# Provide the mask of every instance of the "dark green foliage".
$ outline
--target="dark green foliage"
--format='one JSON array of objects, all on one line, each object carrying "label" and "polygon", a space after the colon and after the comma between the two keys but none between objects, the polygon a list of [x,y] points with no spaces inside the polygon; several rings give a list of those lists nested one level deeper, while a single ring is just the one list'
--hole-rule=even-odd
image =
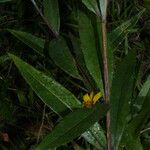
[{"label": "dark green foliage", "polygon": [[[113,145],[114,150],[148,150],[150,145],[149,123],[150,115],[150,72],[149,29],[150,25],[149,16],[150,4],[149,0],[138,1],[122,0],[111,1],[101,0],[4,0],[0,0],[0,102],[0,150],[29,150],[27,149],[50,150],[106,150],[107,145],[106,132],[106,114],[108,107],[104,101],[104,79],[102,35],[102,22],[107,21],[107,38],[109,79],[111,92],[110,99],[110,113],[111,129]],[[83,95],[92,91],[96,93],[100,91],[103,93],[103,97],[91,108],[85,108],[83,105]]]}]

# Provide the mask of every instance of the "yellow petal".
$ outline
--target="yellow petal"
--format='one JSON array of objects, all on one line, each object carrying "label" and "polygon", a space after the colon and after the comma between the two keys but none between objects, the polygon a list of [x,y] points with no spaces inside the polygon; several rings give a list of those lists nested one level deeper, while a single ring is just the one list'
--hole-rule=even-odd
[{"label": "yellow petal", "polygon": [[90,94],[90,98],[92,101],[94,94],[93,90]]},{"label": "yellow petal", "polygon": [[94,96],[93,100],[93,104],[94,104],[102,97],[102,93],[100,92],[99,92]]},{"label": "yellow petal", "polygon": [[86,93],[83,97],[83,101],[86,102],[91,101],[90,96],[87,94]]}]

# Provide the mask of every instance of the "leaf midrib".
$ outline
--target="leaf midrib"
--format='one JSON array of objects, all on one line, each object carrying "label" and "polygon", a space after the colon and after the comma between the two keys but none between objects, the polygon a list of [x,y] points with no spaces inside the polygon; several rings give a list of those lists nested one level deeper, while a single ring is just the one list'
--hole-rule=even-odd
[{"label": "leaf midrib", "polygon": [[[54,95],[56,98],[58,98],[58,100],[68,108],[71,110],[73,109],[67,103],[64,103],[59,96],[55,95],[56,94],[51,91],[40,81],[36,79],[36,77],[30,73],[27,69],[25,73],[27,72],[30,76],[32,76],[34,80],[35,80],[40,83],[45,89],[48,90],[52,95]],[[19,70],[22,70],[22,69],[20,69],[20,67],[19,67]],[[36,70],[33,70],[36,71]],[[27,81],[30,84],[29,82]],[[33,68],[34,69],[34,68]],[[21,71],[22,72],[22,71]],[[23,72],[24,72],[24,71]],[[38,71],[39,72],[39,71]],[[43,99],[43,98],[42,98]],[[55,112],[56,112],[56,111]]]}]

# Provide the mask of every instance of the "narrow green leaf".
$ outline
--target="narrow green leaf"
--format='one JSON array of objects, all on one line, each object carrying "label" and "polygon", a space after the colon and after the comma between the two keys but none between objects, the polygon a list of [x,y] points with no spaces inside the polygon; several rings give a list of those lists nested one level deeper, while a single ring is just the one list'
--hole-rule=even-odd
[{"label": "narrow green leaf", "polygon": [[110,97],[111,105],[110,113],[111,117],[111,128],[112,134],[113,144],[116,150],[117,150],[123,133],[126,125],[127,121],[126,119],[130,109],[130,105],[133,87],[134,80],[135,62],[135,53],[130,53],[121,63],[121,64],[117,69],[112,82],[111,95]]},{"label": "narrow green leaf", "polygon": [[29,33],[16,30],[13,30],[9,29],[8,31],[13,35],[19,39],[21,41],[33,49],[39,54],[42,56],[44,56],[43,52],[44,44],[44,40],[33,35]]},{"label": "narrow green leaf", "polygon": [[84,108],[82,109],[77,110],[71,113],[62,120],[49,135],[45,137],[36,149],[37,150],[45,150],[49,148],[59,147],[60,146],[71,141],[75,138],[79,136],[88,129],[97,121],[105,115],[108,109],[108,106],[104,104],[103,105],[99,105],[99,103],[96,107],[89,109]]},{"label": "narrow green leaf", "polygon": [[132,131],[135,135],[139,135],[140,131],[142,128],[145,122],[149,116],[150,114],[150,88],[149,91],[148,91],[146,96],[142,98],[145,100],[143,100],[144,102],[141,109],[140,113],[131,121],[129,125],[130,127],[131,129],[132,127]]},{"label": "narrow green leaf", "polygon": [[149,75],[146,81],[143,85],[139,94],[133,105],[134,109],[133,111],[134,115],[133,113],[134,116],[138,111],[140,111],[141,108],[144,101],[144,96],[145,98],[150,88],[150,75]]},{"label": "narrow green leaf", "polygon": [[99,0],[100,10],[101,10],[102,20],[105,21],[106,21],[107,13],[107,6],[108,0]]},{"label": "narrow green leaf", "polygon": [[122,142],[119,146],[118,150],[126,150],[124,149],[129,150],[143,150],[142,146],[140,142],[140,138],[136,136],[136,137],[131,134],[130,132],[131,131],[126,129],[124,132],[122,140]]},{"label": "narrow green leaf", "polygon": [[84,13],[80,12],[79,13],[79,30],[81,46],[82,51],[84,56],[84,61],[85,59],[86,66],[90,73],[93,78],[101,91],[103,91],[103,84],[102,80],[101,71],[99,63],[98,55],[97,50],[93,27],[90,20],[89,19]]},{"label": "narrow green leaf", "polygon": [[103,130],[99,124],[97,123],[95,123],[89,130],[82,134],[82,135],[84,138],[86,140],[95,147],[100,150],[106,150],[106,137]]},{"label": "narrow green leaf", "polygon": [[44,15],[47,19],[49,23],[52,27],[54,31],[59,32],[60,24],[59,8],[58,4],[58,0],[45,0],[43,1],[44,11]]},{"label": "narrow green leaf", "polygon": [[81,107],[80,103],[72,93],[66,89],[61,85],[51,78],[47,76],[43,73],[37,70],[28,64],[26,63],[16,56],[9,54],[9,55],[13,60],[20,72],[27,82],[35,92],[41,99],[41,100],[49,106],[54,112],[58,113],[63,111],[67,109],[68,108],[72,110],[73,108],[77,108]]},{"label": "narrow green leaf", "polygon": [[119,45],[120,43],[121,42],[122,42],[125,37],[125,35],[129,34],[131,29],[133,29],[144,12],[145,10],[144,8],[143,10],[139,12],[136,16],[132,17],[131,19],[126,21],[127,22],[124,22],[119,26],[108,34],[109,41],[114,45],[115,45],[115,47]]},{"label": "narrow green leaf", "polygon": [[70,75],[75,78],[81,79],[80,74],[79,76],[78,70],[76,66],[75,61],[69,49],[65,40],[61,37],[62,38],[52,40],[50,43],[49,48],[49,54],[50,56],[57,66],[58,66],[63,70]]},{"label": "narrow green leaf", "polygon": [[82,2],[89,10],[93,12],[98,16],[100,16],[100,13],[97,2],[96,0],[82,0]]},{"label": "narrow green leaf", "polygon": [[150,110],[149,112],[150,106],[150,90],[148,91],[146,96],[142,97],[143,100],[144,98],[144,104],[143,102],[142,108],[139,114],[134,118],[133,119],[126,128],[126,130],[125,130],[121,145],[119,146],[122,147],[126,147],[124,148],[128,149],[143,150],[142,145],[140,141],[140,132],[145,122],[148,118],[150,114]]},{"label": "narrow green leaf", "polygon": [[[109,79],[110,85],[111,85],[114,72],[114,60],[113,53],[124,40],[126,37],[131,31],[135,26],[139,19],[142,15],[144,11],[144,8],[143,10],[139,12],[136,16],[133,17],[129,20],[125,22],[124,22],[119,26],[115,29],[109,33],[108,34],[108,58],[109,74]],[[102,41],[102,38],[101,39]]]}]

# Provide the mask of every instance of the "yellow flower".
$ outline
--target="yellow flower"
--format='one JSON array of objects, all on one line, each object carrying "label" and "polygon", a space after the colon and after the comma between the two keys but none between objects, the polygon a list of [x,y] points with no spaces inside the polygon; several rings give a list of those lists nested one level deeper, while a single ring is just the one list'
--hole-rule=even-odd
[{"label": "yellow flower", "polygon": [[102,97],[102,93],[100,92],[98,92],[98,93],[94,95],[94,94],[93,90],[90,94],[90,96],[88,93],[83,96],[83,105],[88,108],[90,108],[94,105],[95,105],[96,102]]}]

